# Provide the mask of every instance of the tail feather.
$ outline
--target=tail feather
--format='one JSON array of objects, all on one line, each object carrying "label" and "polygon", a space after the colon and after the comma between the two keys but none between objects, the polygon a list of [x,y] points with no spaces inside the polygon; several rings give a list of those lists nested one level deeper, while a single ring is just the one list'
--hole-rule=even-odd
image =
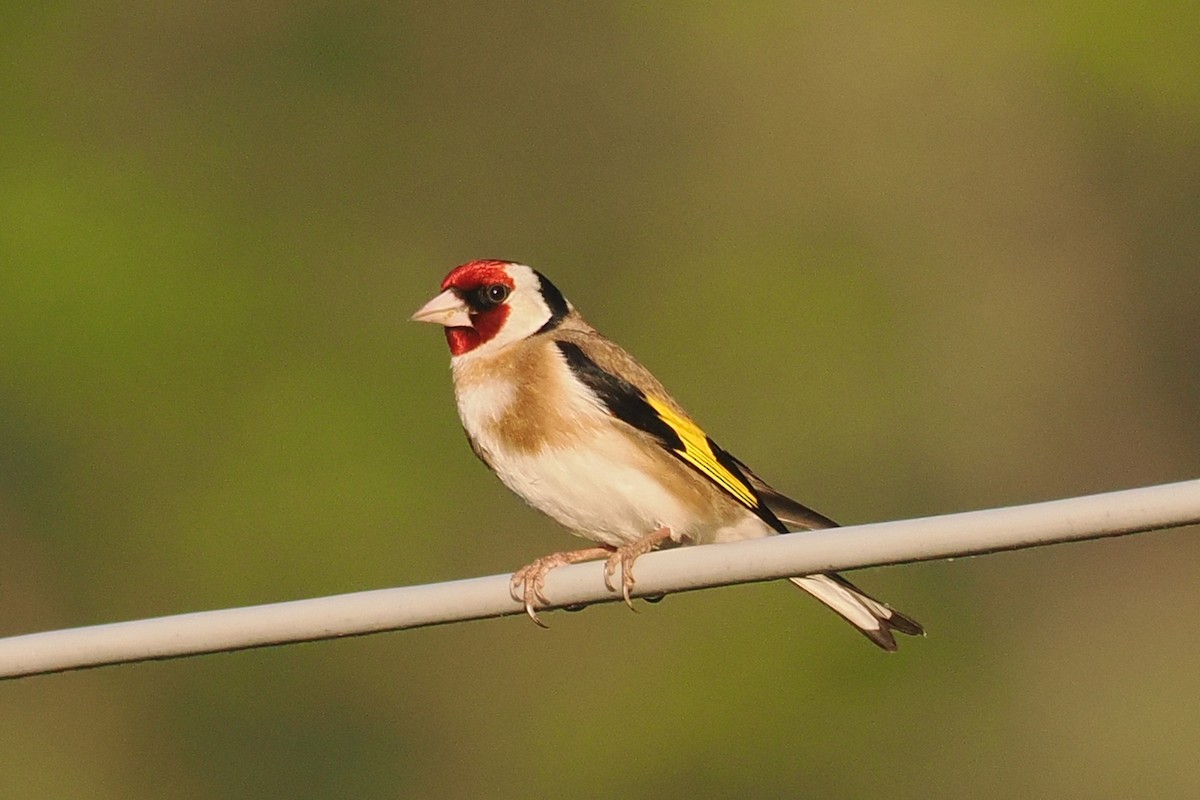
[{"label": "tail feather", "polygon": [[[892,631],[913,636],[925,636],[924,628],[913,619],[866,594],[840,575],[830,572],[790,578],[792,583],[816,597],[849,622],[875,644],[887,651],[894,651],[898,648]],[[811,530],[839,527],[835,521],[780,493],[760,478],[741,462],[734,459],[756,492],[778,520],[794,529]]]},{"label": "tail feather", "polygon": [[822,573],[813,575],[790,578],[791,582],[808,592],[831,608],[878,646],[887,651],[894,651],[898,648],[892,631],[908,635],[923,636],[925,632],[921,625],[911,618],[864,593],[843,577],[835,573]]}]

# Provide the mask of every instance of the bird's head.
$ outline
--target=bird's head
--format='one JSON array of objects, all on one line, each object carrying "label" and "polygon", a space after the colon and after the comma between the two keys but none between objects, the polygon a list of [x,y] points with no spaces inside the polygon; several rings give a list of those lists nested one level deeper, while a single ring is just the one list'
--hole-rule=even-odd
[{"label": "bird's head", "polygon": [[452,356],[458,357],[486,347],[491,350],[553,328],[572,311],[571,307],[555,286],[530,267],[518,263],[493,260],[476,260],[458,266],[447,275],[440,286],[444,290],[418,310],[410,319],[443,325]]}]

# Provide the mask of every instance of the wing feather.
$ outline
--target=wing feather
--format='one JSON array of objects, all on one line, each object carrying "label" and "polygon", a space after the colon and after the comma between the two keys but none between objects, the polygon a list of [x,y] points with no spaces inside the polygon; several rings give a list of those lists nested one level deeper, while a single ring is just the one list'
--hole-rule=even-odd
[{"label": "wing feather", "polygon": [[796,528],[811,530],[839,527],[838,523],[774,489],[739,460],[734,459],[739,467],[761,499],[781,521]]},{"label": "wing feather", "polygon": [[656,381],[649,393],[623,378],[603,368],[575,341],[559,339],[555,343],[575,376],[588,387],[614,416],[650,436],[665,450],[711,482],[727,495],[749,510],[778,532],[786,532],[786,528],[762,499],[754,484],[743,471],[743,464],[718,446],[665,394],[652,391],[659,388]]}]

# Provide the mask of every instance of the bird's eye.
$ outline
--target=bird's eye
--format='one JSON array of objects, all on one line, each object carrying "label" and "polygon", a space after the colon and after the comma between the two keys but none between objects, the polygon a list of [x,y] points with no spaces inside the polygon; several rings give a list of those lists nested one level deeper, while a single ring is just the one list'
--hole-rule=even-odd
[{"label": "bird's eye", "polygon": [[495,308],[507,300],[511,292],[508,286],[501,284],[484,284],[476,287],[460,295],[470,308],[472,313],[482,313]]}]

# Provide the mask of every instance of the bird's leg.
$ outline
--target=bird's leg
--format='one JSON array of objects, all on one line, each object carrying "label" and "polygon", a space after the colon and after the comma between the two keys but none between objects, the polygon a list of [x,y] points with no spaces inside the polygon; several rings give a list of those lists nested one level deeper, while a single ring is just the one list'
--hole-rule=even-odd
[{"label": "bird's leg", "polygon": [[622,592],[625,602],[631,610],[636,610],[632,604],[631,593],[634,583],[632,568],[637,558],[656,549],[672,537],[670,528],[664,526],[635,541],[622,545],[614,550],[607,558],[604,571],[604,581],[607,588],[612,591],[617,591],[611,582],[611,577],[620,569],[622,581]]},{"label": "bird's leg", "polygon": [[605,545],[595,547],[554,553],[539,558],[514,573],[510,582],[510,594],[514,600],[523,603],[527,615],[540,627],[547,627],[538,616],[535,608],[537,604],[548,605],[549,602],[542,592],[547,574],[556,567],[607,557],[615,549]]}]

